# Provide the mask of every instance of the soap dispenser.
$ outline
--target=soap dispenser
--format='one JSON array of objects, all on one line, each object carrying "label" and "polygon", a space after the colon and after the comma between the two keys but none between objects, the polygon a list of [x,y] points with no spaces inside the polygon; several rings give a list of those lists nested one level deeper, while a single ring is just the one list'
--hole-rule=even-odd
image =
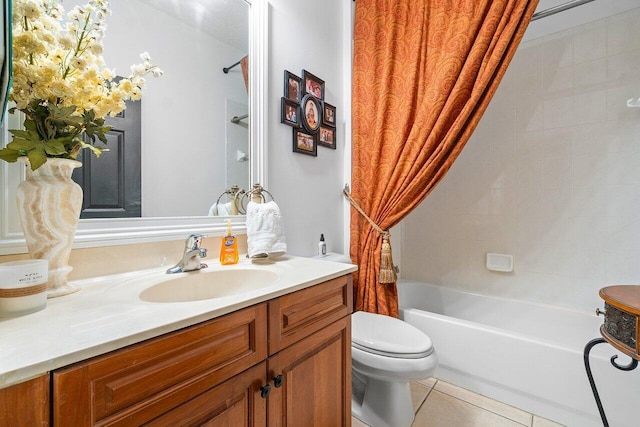
[{"label": "soap dispenser", "polygon": [[227,219],[227,229],[226,236],[223,237],[220,252],[220,263],[223,265],[237,264],[239,260],[238,250],[236,238],[232,234],[231,225],[231,221]]}]

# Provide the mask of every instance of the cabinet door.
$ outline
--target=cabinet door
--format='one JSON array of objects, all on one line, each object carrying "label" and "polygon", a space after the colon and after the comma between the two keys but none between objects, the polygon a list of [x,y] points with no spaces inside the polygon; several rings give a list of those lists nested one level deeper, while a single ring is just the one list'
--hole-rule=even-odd
[{"label": "cabinet door", "polygon": [[5,388],[0,390],[0,426],[25,427],[30,427],[34,426],[45,427],[49,425],[49,374],[37,378]]},{"label": "cabinet door", "polygon": [[232,378],[220,385],[198,396],[144,425],[153,427],[192,426],[221,427],[255,427],[266,426],[266,398],[261,397],[260,387],[266,383],[266,361]]},{"label": "cabinet door", "polygon": [[[349,315],[281,351],[268,359],[268,372],[272,387],[268,400],[268,426],[313,426],[334,427],[351,425],[351,327]],[[282,385],[276,388],[272,379],[282,374]]]}]

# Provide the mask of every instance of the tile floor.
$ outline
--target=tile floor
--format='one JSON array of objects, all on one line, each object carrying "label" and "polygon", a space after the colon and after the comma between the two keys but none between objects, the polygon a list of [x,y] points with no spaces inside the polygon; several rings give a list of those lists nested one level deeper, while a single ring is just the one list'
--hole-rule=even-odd
[{"label": "tile floor", "polygon": [[[497,401],[485,397],[443,381],[432,378],[416,382],[411,385],[413,402],[416,414],[412,427],[532,427],[563,427],[559,424]],[[366,427],[366,425],[354,417],[352,421],[352,427]]]}]

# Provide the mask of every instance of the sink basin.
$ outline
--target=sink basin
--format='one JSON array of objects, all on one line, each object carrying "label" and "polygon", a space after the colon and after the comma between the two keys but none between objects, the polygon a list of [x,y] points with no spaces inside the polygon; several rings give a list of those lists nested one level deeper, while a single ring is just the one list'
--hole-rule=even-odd
[{"label": "sink basin", "polygon": [[177,277],[167,276],[167,279],[148,288],[140,293],[140,299],[149,302],[187,302],[226,297],[262,288],[267,286],[279,277],[275,272],[256,269],[232,269],[228,270],[202,270],[195,272],[184,273]]}]

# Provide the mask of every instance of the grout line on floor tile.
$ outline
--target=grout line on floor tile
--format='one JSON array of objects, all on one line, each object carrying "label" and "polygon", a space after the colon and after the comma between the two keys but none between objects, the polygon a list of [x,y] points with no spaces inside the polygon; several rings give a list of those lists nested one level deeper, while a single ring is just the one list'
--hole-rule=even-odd
[{"label": "grout line on floor tile", "polygon": [[434,387],[431,387],[428,391],[425,397],[422,401],[416,411],[415,409],[414,415],[417,415],[420,411],[429,397],[432,392],[435,388],[435,384],[434,382]]},{"label": "grout line on floor tile", "polygon": [[[437,384],[438,391],[466,402],[478,407],[527,427],[533,427],[533,422],[534,414],[521,408],[515,406],[454,384],[439,380]],[[458,390],[463,393],[458,395]]]},{"label": "grout line on floor tile", "polygon": [[[473,406],[481,410],[492,413],[500,417],[508,420],[525,427],[532,427],[533,419],[533,414],[527,412],[530,416],[530,421],[529,425],[523,424],[520,422],[504,415],[475,404],[445,392],[441,390],[436,390],[438,392],[465,403]],[[428,394],[427,397],[428,398],[431,393]],[[425,401],[426,403],[426,397]],[[487,396],[482,396],[485,397]],[[424,401],[423,404],[424,406]],[[522,411],[525,412],[527,411]],[[435,385],[434,388],[435,389]]]}]

